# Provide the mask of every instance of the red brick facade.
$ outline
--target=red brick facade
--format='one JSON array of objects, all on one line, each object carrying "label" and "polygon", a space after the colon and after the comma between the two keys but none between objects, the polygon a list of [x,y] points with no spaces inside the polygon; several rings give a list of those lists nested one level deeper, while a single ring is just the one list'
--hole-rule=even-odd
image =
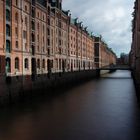
[{"label": "red brick facade", "polygon": [[136,86],[138,90],[139,94],[140,92],[140,0],[136,0],[135,3],[135,5],[133,15],[132,29],[133,33],[132,38],[132,46],[130,54],[130,62],[131,66],[133,69],[133,75],[135,80]]}]

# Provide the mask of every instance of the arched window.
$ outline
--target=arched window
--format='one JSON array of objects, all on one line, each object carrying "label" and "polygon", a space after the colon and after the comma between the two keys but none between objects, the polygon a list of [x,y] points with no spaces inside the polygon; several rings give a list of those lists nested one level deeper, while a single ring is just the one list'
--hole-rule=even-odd
[{"label": "arched window", "polygon": [[11,59],[10,58],[6,58],[6,72],[11,72]]},{"label": "arched window", "polygon": [[11,52],[11,44],[9,40],[6,40],[6,52],[9,53]]},{"label": "arched window", "polygon": [[10,21],[11,17],[10,19],[10,12],[7,8],[6,10],[6,20],[9,21]]},{"label": "arched window", "polygon": [[27,6],[25,4],[25,11],[27,11]]},{"label": "arched window", "polygon": [[33,44],[31,48],[32,48],[32,55],[35,55],[35,46]]},{"label": "arched window", "polygon": [[25,69],[28,69],[29,67],[29,63],[27,58],[25,58],[24,65],[25,65]]},{"label": "arched window", "polygon": [[48,25],[50,25],[50,19],[48,17]]},{"label": "arched window", "polygon": [[32,42],[35,42],[35,36],[33,32],[32,35]]},{"label": "arched window", "polygon": [[49,36],[50,34],[50,29],[48,27],[47,32]]},{"label": "arched window", "polygon": [[15,42],[15,47],[18,48],[18,41]]},{"label": "arched window", "polygon": [[50,7],[48,7],[48,16],[50,13]]},{"label": "arched window", "polygon": [[51,60],[48,59],[47,62],[47,69],[49,73],[51,70]]},{"label": "arched window", "polygon": [[17,56],[15,59],[15,69],[19,70],[19,58]]},{"label": "arched window", "polygon": [[25,25],[29,24],[28,23],[28,20],[26,16],[25,18]]},{"label": "arched window", "polygon": [[34,19],[35,15],[35,8],[32,8],[32,16]]},{"label": "arched window", "polygon": [[6,0],[6,5],[9,6],[11,5],[11,0]]},{"label": "arched window", "polygon": [[6,35],[9,36],[10,36],[10,26],[8,25],[6,25]]},{"label": "arched window", "polygon": [[37,68],[40,69],[40,59],[38,59],[37,62]]},{"label": "arched window", "polygon": [[42,68],[46,69],[45,68],[45,59],[43,59],[42,62]]},{"label": "arched window", "polygon": [[35,22],[36,21],[32,20],[32,30],[35,30]]},{"label": "arched window", "polygon": [[15,18],[15,22],[18,22],[18,13],[16,11]]}]

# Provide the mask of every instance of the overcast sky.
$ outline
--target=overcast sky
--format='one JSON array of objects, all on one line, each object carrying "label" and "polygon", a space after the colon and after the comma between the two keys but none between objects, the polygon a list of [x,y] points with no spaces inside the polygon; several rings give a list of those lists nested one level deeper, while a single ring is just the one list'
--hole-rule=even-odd
[{"label": "overcast sky", "polygon": [[103,37],[103,38],[110,48],[112,48],[115,53],[119,56],[121,52],[129,53],[131,45],[131,22],[132,18],[131,13],[133,12],[134,0],[63,0],[63,9],[66,10],[70,10],[72,14],[72,17],[78,17],[80,21],[83,21],[83,25],[89,27],[87,28],[95,34],[96,35],[100,35],[100,33]]}]

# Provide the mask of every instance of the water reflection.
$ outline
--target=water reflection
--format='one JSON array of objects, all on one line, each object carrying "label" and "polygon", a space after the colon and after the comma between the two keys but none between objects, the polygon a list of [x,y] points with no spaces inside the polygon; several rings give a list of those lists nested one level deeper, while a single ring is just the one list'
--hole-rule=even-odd
[{"label": "water reflection", "polygon": [[[5,109],[1,110],[0,115],[0,140],[59,140],[107,140],[133,140],[139,139],[140,121],[140,112],[137,104],[133,82],[130,75],[130,71],[117,71],[117,72],[105,75],[99,79],[96,79],[68,90],[61,94],[57,95],[52,98],[44,98],[37,99],[37,103],[33,102],[29,104],[23,104],[13,108]],[[125,77],[120,79],[117,77],[121,77]]]}]

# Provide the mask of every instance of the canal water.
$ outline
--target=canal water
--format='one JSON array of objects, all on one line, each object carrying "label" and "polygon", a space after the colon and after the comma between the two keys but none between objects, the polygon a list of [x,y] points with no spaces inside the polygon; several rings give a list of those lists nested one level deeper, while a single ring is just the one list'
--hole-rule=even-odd
[{"label": "canal water", "polygon": [[25,103],[12,107],[0,109],[0,140],[140,140],[140,111],[135,94],[134,85],[129,71],[116,71],[116,72],[108,74],[103,75],[101,78],[90,81],[66,90],[59,93],[52,97],[46,98],[46,97],[37,99],[34,101],[29,103]]}]

